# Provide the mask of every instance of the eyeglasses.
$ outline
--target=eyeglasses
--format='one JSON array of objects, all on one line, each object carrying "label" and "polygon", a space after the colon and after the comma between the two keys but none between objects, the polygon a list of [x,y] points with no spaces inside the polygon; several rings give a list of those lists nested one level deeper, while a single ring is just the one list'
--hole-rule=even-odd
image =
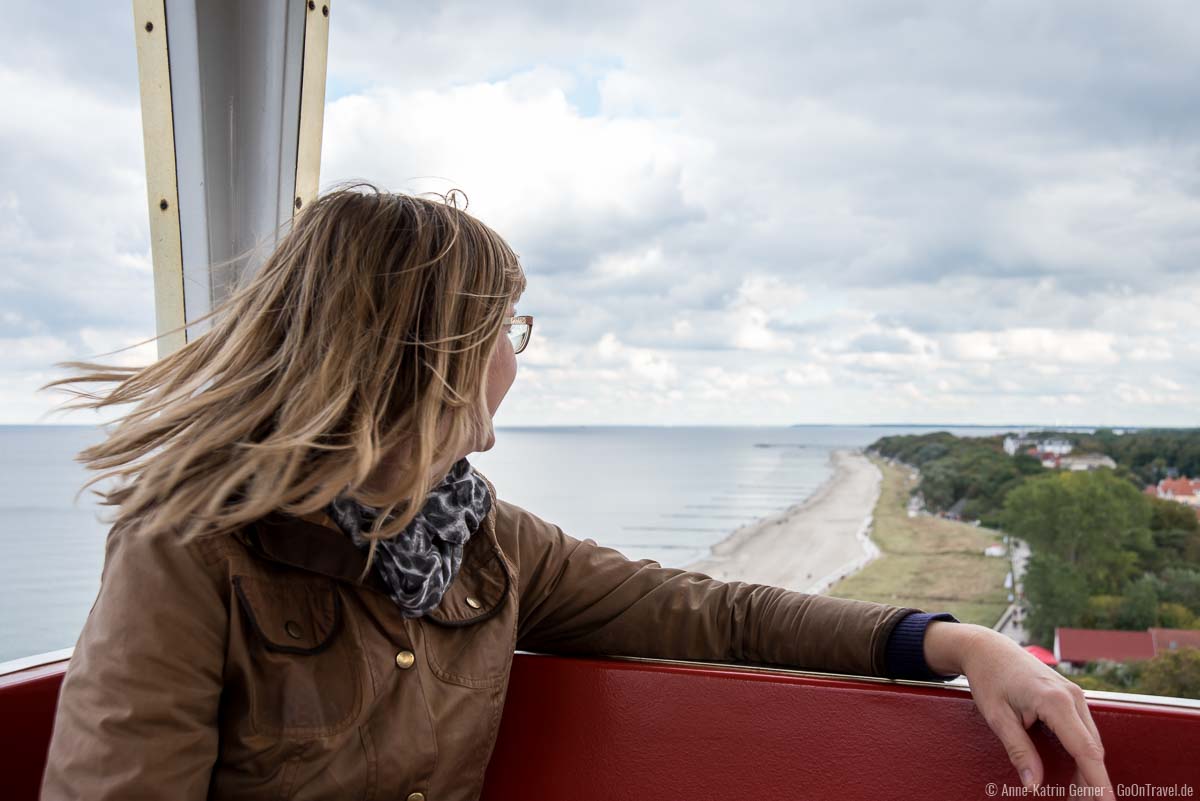
[{"label": "eyeglasses", "polygon": [[530,339],[533,321],[533,315],[522,315],[509,318],[507,325],[511,326],[507,334],[514,349],[514,354],[519,354],[524,350]]}]

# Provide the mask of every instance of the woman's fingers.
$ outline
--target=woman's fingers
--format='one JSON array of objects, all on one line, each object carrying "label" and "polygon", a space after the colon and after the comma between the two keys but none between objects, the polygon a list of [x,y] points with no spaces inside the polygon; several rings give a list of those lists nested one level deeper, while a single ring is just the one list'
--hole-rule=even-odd
[{"label": "woman's fingers", "polygon": [[997,715],[987,721],[1005,748],[1011,762],[1016,769],[1024,788],[1034,788],[1042,783],[1042,762],[1019,716],[1005,704]]},{"label": "woman's fingers", "polygon": [[1076,707],[1082,719],[1088,730],[1097,743],[1101,743],[1101,738],[1098,730],[1092,717],[1086,700],[1086,696],[1081,693],[1075,700]]},{"label": "woman's fingers", "polygon": [[1056,695],[1046,703],[1043,709],[1039,710],[1039,716],[1049,727],[1075,761],[1079,774],[1088,786],[1106,788],[1105,798],[1113,798],[1113,790],[1104,763],[1104,751],[1098,734],[1086,708],[1081,711],[1078,704],[1084,699],[1083,691],[1074,685],[1069,689],[1065,689],[1062,695]]}]

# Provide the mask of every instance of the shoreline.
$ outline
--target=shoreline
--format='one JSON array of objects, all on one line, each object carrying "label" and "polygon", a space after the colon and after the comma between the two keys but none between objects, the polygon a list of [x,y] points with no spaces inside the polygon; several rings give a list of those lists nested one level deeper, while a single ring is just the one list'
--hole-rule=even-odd
[{"label": "shoreline", "polygon": [[770,585],[813,594],[822,592],[839,579],[858,570],[880,554],[868,535],[875,507],[881,493],[882,475],[861,449],[839,448],[829,452],[833,471],[816,490],[801,502],[735,530],[711,548],[710,554],[687,565],[686,570],[699,572],[723,581],[741,581]]}]

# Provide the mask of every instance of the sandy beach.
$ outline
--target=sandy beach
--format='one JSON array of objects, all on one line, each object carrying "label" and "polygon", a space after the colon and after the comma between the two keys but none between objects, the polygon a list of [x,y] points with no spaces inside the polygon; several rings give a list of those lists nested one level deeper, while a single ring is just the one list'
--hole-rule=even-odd
[{"label": "sandy beach", "polygon": [[724,581],[738,580],[773,585],[810,593],[821,592],[841,577],[857,570],[879,553],[867,537],[871,516],[880,493],[882,475],[861,451],[840,449],[831,452],[832,474],[812,495],[801,503],[739,529],[713,547],[713,554],[686,567]]}]

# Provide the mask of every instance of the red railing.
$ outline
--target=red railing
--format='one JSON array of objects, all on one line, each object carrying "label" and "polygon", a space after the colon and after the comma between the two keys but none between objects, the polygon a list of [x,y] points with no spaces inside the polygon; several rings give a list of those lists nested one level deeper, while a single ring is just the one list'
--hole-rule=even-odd
[{"label": "red railing", "polygon": [[[515,659],[499,739],[488,771],[484,799],[663,800],[722,798],[905,799],[970,799],[1019,795],[1019,783],[1001,745],[979,715],[966,687],[730,666],[648,660],[562,658],[521,653]],[[1130,795],[1140,788],[1179,785],[1200,798],[1200,701],[1088,692],[1089,707],[1104,740],[1109,776]],[[0,781],[6,801],[37,798],[58,690],[67,662],[60,661],[0,676]],[[1048,785],[1067,785],[1074,768],[1068,754],[1039,723],[1031,733],[1044,761]]]}]

